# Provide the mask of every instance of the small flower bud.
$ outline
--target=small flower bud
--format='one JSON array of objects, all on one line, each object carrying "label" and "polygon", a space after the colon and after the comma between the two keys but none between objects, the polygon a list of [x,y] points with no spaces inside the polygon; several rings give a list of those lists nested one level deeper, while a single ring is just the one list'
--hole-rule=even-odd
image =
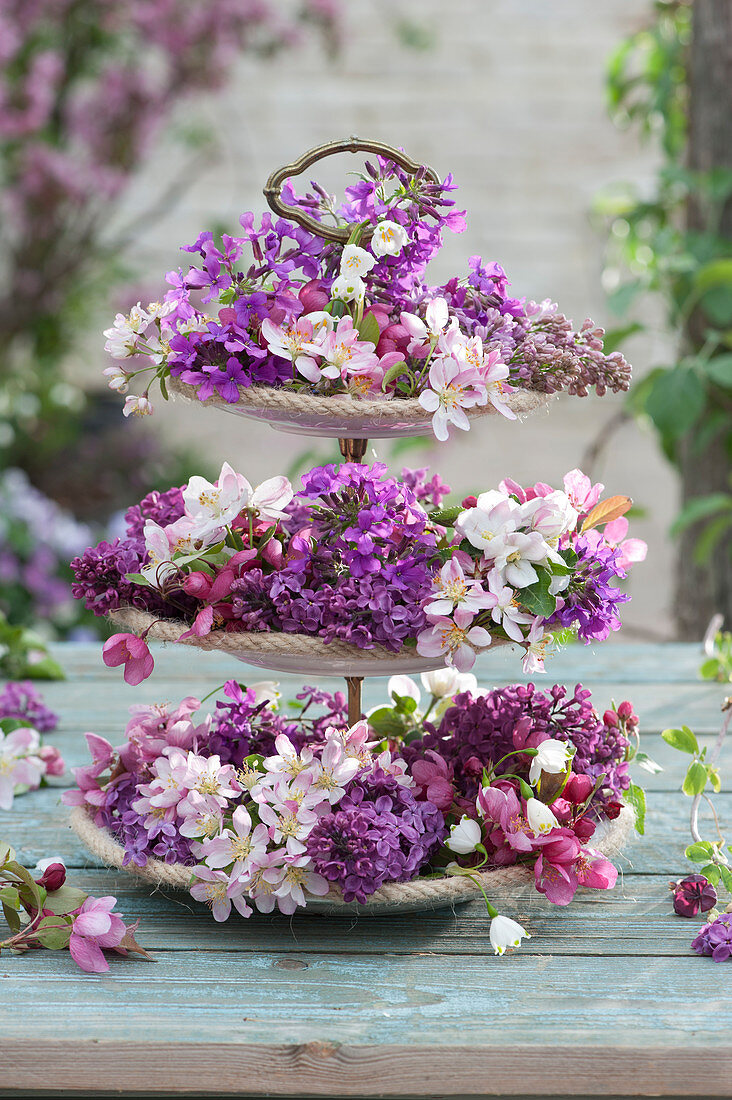
[{"label": "small flower bud", "polygon": [[632,719],[634,715],[633,707],[631,703],[627,701],[623,701],[619,705],[617,709],[618,718],[625,720]]},{"label": "small flower bud", "polygon": [[576,806],[586,801],[592,791],[594,784],[590,776],[583,774],[572,774],[562,793],[563,798]]},{"label": "small flower bud", "polygon": [[619,719],[618,714],[613,710],[609,709],[604,712],[603,719],[604,726],[609,726],[615,728],[619,727]]},{"label": "small flower bud", "polygon": [[477,507],[477,497],[473,495],[469,495],[464,498],[461,503],[463,508],[472,508]]},{"label": "small flower bud", "polygon": [[622,809],[621,803],[617,801],[612,801],[605,804],[604,810],[606,817],[610,820],[614,820],[619,816]]},{"label": "small flower bud", "polygon": [[50,863],[44,870],[40,878],[36,880],[37,885],[44,887],[48,893],[58,890],[64,884],[66,877],[66,869],[63,863]]}]

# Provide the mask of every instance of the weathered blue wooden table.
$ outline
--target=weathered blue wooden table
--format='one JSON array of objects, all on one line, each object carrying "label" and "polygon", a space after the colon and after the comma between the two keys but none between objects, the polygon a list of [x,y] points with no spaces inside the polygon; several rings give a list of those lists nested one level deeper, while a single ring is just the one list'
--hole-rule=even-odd
[{"label": "weathered blue wooden table", "polygon": [[[514,1095],[732,1095],[732,967],[693,956],[688,945],[699,923],[672,916],[667,885],[685,870],[689,802],[679,791],[683,762],[657,735],[666,726],[687,723],[708,743],[717,727],[724,688],[697,680],[697,647],[614,644],[594,651],[575,646],[554,660],[547,681],[582,682],[592,689],[599,708],[629,696],[637,707],[649,751],[667,770],[657,777],[641,773],[650,792],[647,837],[633,842],[622,861],[622,877],[610,895],[581,891],[568,910],[551,907],[530,887],[494,903],[526,924],[533,937],[517,955],[493,957],[482,905],[389,919],[259,916],[216,925],[206,910],[181,894],[155,893],[128,876],[96,867],[69,829],[57,789],[19,797],[10,813],[0,813],[0,835],[15,845],[26,862],[60,853],[80,885],[96,895],[115,894],[127,920],[140,918],[139,940],[154,953],[155,962],[112,960],[108,976],[83,975],[65,952],[0,957],[0,1095],[59,1094],[64,1090],[113,1095],[443,1096]],[[49,703],[62,714],[62,731],[52,738],[72,765],[85,759],[83,732],[92,729],[117,743],[131,703],[203,695],[229,676],[245,677],[248,670],[216,655],[173,649],[159,653],[154,678],[134,691],[101,664],[98,646],[57,647],[69,679],[44,689]],[[495,652],[478,667],[482,684],[501,684],[517,678],[515,658]],[[732,792],[718,796],[723,819],[732,823]],[[367,682],[365,705],[375,702],[385,682]],[[731,745],[722,764],[730,775]]]}]

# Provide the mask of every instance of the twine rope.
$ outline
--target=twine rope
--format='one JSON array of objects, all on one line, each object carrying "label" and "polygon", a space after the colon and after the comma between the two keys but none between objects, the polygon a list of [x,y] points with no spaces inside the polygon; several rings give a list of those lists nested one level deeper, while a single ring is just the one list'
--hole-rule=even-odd
[{"label": "twine rope", "polygon": [[[396,653],[380,645],[366,650],[337,638],[326,643],[321,637],[296,633],[276,632],[230,632],[215,630],[207,635],[180,639],[180,635],[189,628],[180,620],[159,620],[151,613],[128,607],[110,613],[109,618],[115,623],[139,635],[149,629],[148,638],[164,642],[178,642],[208,651],[216,650],[236,655],[248,652],[288,654],[312,658],[358,658],[360,663],[373,662],[375,667],[380,662],[397,659],[401,662],[413,661],[417,664],[424,660],[416,651],[405,648]],[[491,648],[513,644],[509,639],[493,638]]]},{"label": "twine rope", "polygon": [[[518,864],[475,873],[475,882],[464,876],[447,876],[436,879],[416,879],[409,882],[385,884],[369,897],[368,904],[389,903],[400,905],[407,903],[455,903],[475,899],[482,896],[478,882],[487,892],[490,888],[524,884],[533,874],[531,867]],[[123,866],[124,849],[109,831],[96,825],[84,807],[73,808],[70,817],[71,827],[87,849],[100,859],[107,866],[126,871],[156,886],[165,886],[187,891],[194,868],[179,864],[168,864],[150,857],[142,868],[133,863]],[[611,858],[618,854],[626,842],[633,826],[634,813],[631,807],[624,806],[618,818],[608,824],[594,846],[596,850]],[[345,905],[340,887],[332,886],[327,895],[319,900],[335,906]]]},{"label": "twine rope", "polygon": [[[296,419],[298,415],[314,415],[339,421],[368,419],[380,425],[427,422],[431,414],[424,409],[417,398],[397,398],[378,400],[354,397],[350,394],[327,396],[319,396],[282,387],[258,385],[240,389],[238,402],[228,403],[216,393],[202,401],[198,398],[196,388],[171,376],[167,381],[169,392],[189,402],[215,408],[231,409],[237,405],[246,409],[285,413]],[[519,416],[526,416],[547,405],[555,395],[534,390],[517,388],[505,396],[505,404]],[[498,414],[493,405],[488,401],[485,406],[477,406],[464,410],[470,420]]]}]

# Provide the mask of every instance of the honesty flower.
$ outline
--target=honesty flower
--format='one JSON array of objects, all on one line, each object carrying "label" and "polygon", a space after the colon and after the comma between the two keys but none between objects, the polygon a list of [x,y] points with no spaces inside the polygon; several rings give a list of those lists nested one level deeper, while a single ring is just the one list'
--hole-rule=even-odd
[{"label": "honesty flower", "polygon": [[518,948],[523,938],[531,938],[529,934],[520,924],[508,917],[499,914],[492,918],[489,934],[490,941],[494,949],[495,954],[501,955],[509,948]]},{"label": "honesty flower", "polygon": [[566,742],[550,738],[538,745],[536,754],[531,761],[529,776],[529,782],[534,786],[540,778],[542,772],[557,774],[565,771],[570,763],[573,754],[571,745]]},{"label": "honesty flower", "polygon": [[459,854],[464,855],[473,852],[481,840],[482,832],[480,823],[464,814],[459,821],[451,827],[450,835],[445,842],[446,847]]},{"label": "honesty flower", "polygon": [[401,225],[389,220],[382,220],[375,228],[371,241],[371,248],[375,255],[380,257],[386,255],[397,256],[408,241],[407,233]]},{"label": "honesty flower", "polygon": [[448,662],[452,664],[461,672],[467,672],[474,665],[476,655],[474,647],[484,648],[491,644],[491,634],[480,626],[470,627],[474,617],[470,612],[458,609],[452,618],[440,617],[431,626],[420,633],[417,639],[417,650],[420,655],[430,657],[445,656]]}]

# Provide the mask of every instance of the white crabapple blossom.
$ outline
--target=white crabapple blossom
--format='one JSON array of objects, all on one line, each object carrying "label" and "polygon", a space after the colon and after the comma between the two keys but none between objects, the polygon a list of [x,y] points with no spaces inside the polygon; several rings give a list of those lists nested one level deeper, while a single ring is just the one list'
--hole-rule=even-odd
[{"label": "white crabapple blossom", "polygon": [[402,674],[390,677],[387,684],[387,694],[390,700],[395,695],[412,699],[418,704],[420,700],[421,694],[419,687],[411,677]]},{"label": "white crabapple blossom", "polygon": [[466,370],[454,359],[449,357],[436,358],[431,364],[429,371],[429,387],[421,392],[418,399],[420,404],[427,412],[432,413],[432,428],[436,438],[441,442],[449,438],[448,424],[463,430],[469,430],[470,422],[464,410],[479,405],[485,405],[487,397],[486,389],[482,381],[473,370]]},{"label": "white crabapple blossom", "polygon": [[545,620],[538,615],[533,621],[525,640],[526,652],[522,662],[522,668],[525,674],[532,674],[536,672],[544,672],[544,662],[548,652],[554,645],[554,636],[546,629]]},{"label": "white crabapple blossom", "polygon": [[258,512],[264,520],[282,518],[283,510],[293,498],[293,489],[288,479],[282,475],[267,479],[254,489],[243,475],[237,473],[225,461],[215,484],[199,475],[192,476],[183,492],[183,499],[186,515],[195,522],[197,530],[203,533],[213,530],[224,530],[245,509]]},{"label": "white crabapple blossom", "polygon": [[319,381],[322,372],[318,369],[314,357],[320,353],[319,338],[323,330],[320,326],[317,332],[312,321],[306,316],[299,318],[287,325],[277,325],[267,318],[262,321],[261,331],[269,349],[276,356],[290,360],[299,373],[310,381]]},{"label": "white crabapple blossom", "polygon": [[315,896],[325,896],[330,888],[329,882],[321,875],[313,871],[311,859],[306,855],[301,856],[286,856],[282,866],[280,879],[273,891],[280,911],[285,914],[294,913],[295,909],[306,904],[305,892]]},{"label": "white crabapple blossom", "polygon": [[465,855],[474,852],[481,840],[482,832],[480,823],[464,814],[458,822],[452,825],[449,835],[444,845],[458,854]]},{"label": "white crabapple blossom", "polygon": [[376,256],[397,256],[408,242],[408,236],[404,228],[396,222],[386,219],[378,222],[371,239],[371,249]]},{"label": "white crabapple blossom", "polygon": [[190,889],[191,895],[197,900],[204,902],[209,906],[216,921],[221,922],[227,920],[230,914],[232,903],[242,916],[247,917],[253,912],[246,899],[247,887],[245,882],[230,878],[225,872],[200,865],[193,869],[194,882]]},{"label": "white crabapple blossom", "polygon": [[494,949],[494,954],[503,955],[507,949],[520,947],[523,938],[531,938],[528,932],[517,922],[503,915],[497,914],[491,921],[489,933],[490,942]]},{"label": "white crabapple blossom", "polygon": [[476,649],[483,649],[490,645],[492,639],[490,633],[483,627],[471,625],[475,617],[469,612],[457,609],[452,618],[442,616],[417,636],[417,652],[424,657],[434,657],[443,656],[447,663],[454,665],[460,672],[468,672],[475,662]]},{"label": "white crabapple blossom", "polygon": [[400,315],[400,322],[410,335],[411,339],[408,348],[409,352],[419,351],[425,342],[435,345],[448,328],[457,329],[458,322],[456,318],[450,319],[447,302],[444,298],[438,297],[429,302],[426,308],[424,321],[418,315],[403,311]]},{"label": "white crabapple blossom", "polygon": [[113,365],[104,369],[102,373],[108,380],[108,387],[113,390],[122,394],[127,392],[129,381],[129,375],[117,365]]},{"label": "white crabapple blossom", "polygon": [[312,777],[312,791],[316,792],[333,804],[337,803],[344,796],[346,786],[359,770],[358,761],[346,755],[344,746],[332,730],[320,755],[313,762],[309,771]]},{"label": "white crabapple blossom", "polygon": [[433,579],[432,591],[427,597],[428,602],[425,607],[425,613],[429,619],[451,614],[457,608],[476,614],[485,609],[493,607],[497,598],[490,592],[485,592],[479,583],[466,576],[457,558],[453,557],[442,566],[440,571]]},{"label": "white crabapple blossom", "polygon": [[493,621],[500,625],[510,639],[521,643],[524,639],[524,632],[522,627],[532,623],[534,617],[520,609],[514,589],[507,585],[502,585],[500,575],[492,572],[489,576],[489,587],[495,598],[495,602],[491,609],[491,617]]},{"label": "white crabapple blossom", "polygon": [[529,774],[529,781],[533,786],[540,778],[542,772],[557,774],[565,771],[569,765],[573,754],[572,746],[566,742],[549,738],[538,745],[536,755],[532,757]]},{"label": "white crabapple blossom", "polygon": [[25,788],[32,789],[38,788],[47,768],[39,754],[41,747],[40,735],[36,730],[29,727],[21,727],[6,734],[0,729],[0,809],[10,811],[15,793]]},{"label": "white crabapple blossom", "polygon": [[266,825],[262,823],[253,826],[252,818],[244,806],[237,806],[232,815],[232,827],[224,829],[213,837],[203,841],[201,845],[201,853],[207,865],[215,870],[231,866],[230,877],[237,877],[249,871],[265,853],[268,847],[269,837]]},{"label": "white crabapple blossom", "polygon": [[475,695],[478,689],[477,678],[471,673],[462,673],[453,667],[446,667],[421,674],[421,681],[425,690],[437,699],[448,698],[463,692],[470,692]]},{"label": "white crabapple blossom", "polygon": [[508,366],[501,361],[499,349],[495,349],[485,352],[481,338],[477,336],[466,339],[455,330],[446,336],[445,341],[455,359],[466,369],[472,369],[480,378],[486,390],[487,399],[499,413],[508,419],[518,419],[506,402],[506,398],[513,389],[505,384],[510,372]]}]

